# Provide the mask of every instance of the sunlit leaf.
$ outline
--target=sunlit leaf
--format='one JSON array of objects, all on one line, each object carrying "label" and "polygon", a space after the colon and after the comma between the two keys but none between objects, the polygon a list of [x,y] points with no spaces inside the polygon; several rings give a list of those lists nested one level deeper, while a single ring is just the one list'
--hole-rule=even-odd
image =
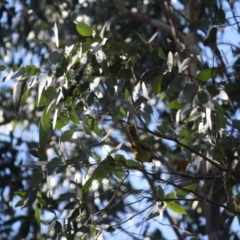
[{"label": "sunlit leaf", "polygon": [[191,58],[186,58],[181,64],[178,71],[179,71],[179,73],[183,72],[189,65],[191,61]]},{"label": "sunlit leaf", "polygon": [[175,201],[170,201],[172,202],[167,202],[167,208],[168,208],[174,212],[180,214],[187,214],[187,213],[182,206]]},{"label": "sunlit leaf", "polygon": [[[199,185],[199,183],[195,183],[193,184],[187,185],[182,187],[182,188],[177,190],[177,193],[176,193],[178,197],[184,197],[188,195],[189,194],[191,193],[188,191],[194,191]],[[186,191],[184,191],[185,188]],[[183,187],[184,189],[182,189]]]},{"label": "sunlit leaf", "polygon": [[58,49],[59,45],[58,31],[57,24],[55,23],[52,24],[52,29],[55,35],[55,40],[56,46]]},{"label": "sunlit leaf", "polygon": [[168,67],[168,70],[171,71],[173,66],[173,55],[171,51],[168,53],[167,63]]},{"label": "sunlit leaf", "polygon": [[87,37],[92,35],[93,31],[91,27],[90,26],[83,22],[79,22],[76,27],[77,30],[80,35]]},{"label": "sunlit leaf", "polygon": [[156,34],[155,32],[149,40],[148,43],[150,43],[155,39],[158,34],[158,32],[156,32]]}]

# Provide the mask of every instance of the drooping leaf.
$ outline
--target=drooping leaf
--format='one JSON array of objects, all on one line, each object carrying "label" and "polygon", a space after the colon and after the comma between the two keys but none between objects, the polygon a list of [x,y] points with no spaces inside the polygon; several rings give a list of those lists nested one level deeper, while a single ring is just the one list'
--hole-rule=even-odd
[{"label": "drooping leaf", "polygon": [[171,71],[173,66],[173,55],[171,51],[169,51],[167,60],[168,70]]},{"label": "drooping leaf", "polygon": [[217,40],[217,27],[212,27],[209,31],[207,36],[206,37],[203,41],[204,46],[209,46],[207,45],[215,44]]},{"label": "drooping leaf", "polygon": [[50,112],[46,110],[48,109],[46,108],[45,108],[42,114],[41,121],[42,126],[45,131],[48,132],[50,130],[51,126]]},{"label": "drooping leaf", "polygon": [[34,211],[34,215],[37,223],[40,228],[41,225],[41,221],[40,210],[36,204]]},{"label": "drooping leaf", "polygon": [[161,85],[162,79],[162,75],[159,75],[155,77],[153,83],[153,90],[155,95],[159,94],[161,91]]},{"label": "drooping leaf", "polygon": [[185,59],[184,60],[181,64],[178,71],[179,71],[179,73],[183,72],[189,65],[191,61],[191,58],[189,57]]},{"label": "drooping leaf", "polygon": [[160,58],[164,60],[167,60],[166,56],[164,52],[161,47],[158,47],[157,53]]},{"label": "drooping leaf", "polygon": [[100,129],[99,131],[98,125],[95,119],[91,117],[89,117],[87,121],[88,123],[88,125],[93,132],[97,135],[100,136],[101,134]]},{"label": "drooping leaf", "polygon": [[40,171],[34,171],[31,177],[30,184],[33,189],[37,188],[41,183],[43,179],[43,173]]},{"label": "drooping leaf", "polygon": [[39,124],[39,145],[40,149],[44,150],[42,149],[44,149],[47,142],[48,136],[48,134],[49,132],[45,130],[42,124],[42,121],[40,121]]},{"label": "drooping leaf", "polygon": [[26,87],[26,83],[27,79],[25,78],[23,79],[22,79],[16,82],[13,89],[13,102],[15,109],[16,113],[18,114],[21,102],[21,99],[24,93],[25,87]]},{"label": "drooping leaf", "polygon": [[53,23],[52,25],[52,29],[54,33],[55,37],[55,42],[57,49],[59,47],[59,43],[58,32],[58,28],[56,23]]}]

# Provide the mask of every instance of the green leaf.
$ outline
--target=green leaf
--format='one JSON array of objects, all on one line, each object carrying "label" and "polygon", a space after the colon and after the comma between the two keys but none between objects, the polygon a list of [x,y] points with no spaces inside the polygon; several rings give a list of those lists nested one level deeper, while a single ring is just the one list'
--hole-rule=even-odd
[{"label": "green leaf", "polygon": [[157,201],[158,201],[163,199],[165,195],[163,190],[161,186],[158,186],[156,189],[156,197]]},{"label": "green leaf", "polygon": [[23,95],[22,96],[21,101],[21,105],[25,104],[29,95],[30,89],[26,89]]},{"label": "green leaf", "polygon": [[93,32],[92,28],[83,22],[81,22],[77,24],[76,28],[79,34],[86,37],[91,36]]},{"label": "green leaf", "polygon": [[61,129],[66,126],[69,122],[69,119],[61,119],[57,120],[55,128],[57,129]]},{"label": "green leaf", "polygon": [[194,191],[199,185],[199,183],[195,183],[193,184],[187,185],[183,187],[183,188],[187,190],[187,191],[186,191],[182,189],[178,189],[176,194],[177,194],[178,197],[184,197],[188,195],[189,194],[191,193],[189,191]]},{"label": "green leaf", "polygon": [[94,179],[90,177],[85,183],[82,188],[83,193],[84,192],[88,192],[89,189],[92,183],[92,182]]},{"label": "green leaf", "polygon": [[126,118],[126,112],[123,107],[120,107],[116,109],[114,116],[115,119],[120,120],[124,118],[125,116]]},{"label": "green leaf", "polygon": [[39,124],[39,146],[41,150],[43,150],[47,142],[48,136],[48,131],[45,130],[42,124],[42,121],[40,121]]},{"label": "green leaf", "polygon": [[42,172],[38,171],[37,171],[33,172],[33,173],[31,177],[30,184],[33,189],[37,188],[41,183],[43,179],[44,176]]},{"label": "green leaf", "polygon": [[4,71],[6,68],[6,66],[2,65],[0,65],[0,71]]},{"label": "green leaf", "polygon": [[26,192],[21,191],[20,193],[20,191],[17,191],[13,193],[21,198],[24,198],[26,196]]},{"label": "green leaf", "polygon": [[41,123],[43,128],[47,133],[51,128],[51,123],[50,116],[51,118],[50,113],[50,112],[47,111],[47,108],[45,108],[42,114],[41,119]]},{"label": "green leaf", "polygon": [[174,99],[174,100],[167,104],[167,107],[171,109],[180,109],[186,104],[184,103],[179,103],[177,99]]},{"label": "green leaf", "polygon": [[101,133],[98,127],[97,123],[94,118],[90,117],[90,119],[89,117],[87,121],[89,128],[90,126],[90,128],[96,135],[100,136],[101,134]]},{"label": "green leaf", "polygon": [[100,163],[93,173],[92,175],[95,179],[99,179],[99,180],[105,177],[113,170],[114,170],[115,166],[115,162],[113,158],[109,155],[108,155],[106,159],[100,162]]},{"label": "green leaf", "polygon": [[40,228],[41,224],[40,211],[40,210],[36,204],[34,211],[35,209],[34,215],[37,223]]},{"label": "green leaf", "polygon": [[159,75],[155,77],[153,83],[153,90],[155,95],[159,94],[161,91],[161,84],[163,76],[161,75]]},{"label": "green leaf", "polygon": [[208,80],[217,76],[217,74],[221,72],[223,70],[219,68],[209,68],[207,69],[202,70],[199,74],[198,72],[198,75],[196,77],[199,81],[204,82],[208,81]]},{"label": "green leaf", "polygon": [[79,118],[76,114],[72,113],[70,115],[70,120],[76,124],[79,124],[80,123]]},{"label": "green leaf", "polygon": [[73,134],[74,134],[75,131],[71,130],[68,130],[64,132],[63,133],[60,139],[62,140],[60,141],[64,141],[62,142],[67,141],[71,139]]},{"label": "green leaf", "polygon": [[166,56],[161,47],[158,47],[158,49],[157,53],[160,58],[166,61],[167,60]]},{"label": "green leaf", "polygon": [[165,198],[167,200],[168,199],[172,199],[170,200],[175,199],[176,199],[176,194],[173,192],[171,192],[167,194]]},{"label": "green leaf", "polygon": [[82,189],[82,191],[87,192],[89,189],[91,185],[93,180],[98,180],[98,181],[102,180],[102,179],[107,177],[109,173],[113,173],[111,172],[115,171],[115,161],[109,154],[104,160],[100,162],[92,174],[92,177],[88,179],[88,180],[84,185]]},{"label": "green leaf", "polygon": [[127,167],[142,168],[142,164],[140,162],[132,160],[126,160],[125,164]]},{"label": "green leaf", "polygon": [[126,100],[131,96],[130,91],[126,88],[125,87],[124,98]]},{"label": "green leaf", "polygon": [[18,201],[15,205],[15,207],[19,207],[23,206],[24,202],[24,199],[22,199]]},{"label": "green leaf", "polygon": [[166,204],[167,202],[167,207],[174,212],[175,212],[179,214],[187,214],[186,212],[181,205],[179,205],[176,201],[172,201],[168,202],[167,200]]}]

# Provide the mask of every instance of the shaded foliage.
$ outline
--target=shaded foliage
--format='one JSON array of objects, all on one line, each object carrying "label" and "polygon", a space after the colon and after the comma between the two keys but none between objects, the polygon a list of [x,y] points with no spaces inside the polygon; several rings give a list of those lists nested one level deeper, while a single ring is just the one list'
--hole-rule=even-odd
[{"label": "shaded foliage", "polygon": [[[45,239],[50,238],[80,239],[117,238],[122,234],[130,239],[141,239],[145,237],[152,239],[168,238],[163,224],[171,226],[171,235],[181,239],[200,239],[206,235],[211,239],[238,239],[239,232],[233,228],[239,222],[239,176],[238,63],[239,48],[229,42],[236,61],[232,66],[220,47],[219,39],[223,37],[227,28],[239,29],[236,14],[237,2],[220,4],[214,1],[180,1],[175,5],[168,1],[87,1],[77,2],[47,1],[43,3],[19,1],[15,8],[3,2],[1,18],[5,36],[1,54],[5,61],[0,67],[4,83],[12,78],[13,88],[6,86],[1,89],[1,126],[0,163],[1,215],[1,237]],[[128,134],[125,128],[131,123],[136,124],[140,140],[151,148],[154,165],[140,163],[132,158]],[[19,55],[5,53],[11,50],[13,54],[20,48]],[[232,12],[232,17],[225,17],[228,10]],[[223,35],[217,34],[222,29]],[[24,56],[30,56],[30,61]]]}]

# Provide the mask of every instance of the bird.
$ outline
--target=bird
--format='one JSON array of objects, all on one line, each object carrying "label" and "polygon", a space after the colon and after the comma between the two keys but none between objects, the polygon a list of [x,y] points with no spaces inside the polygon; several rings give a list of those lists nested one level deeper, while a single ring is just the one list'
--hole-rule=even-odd
[{"label": "bird", "polygon": [[144,144],[140,142],[136,131],[136,126],[133,124],[132,124],[128,126],[128,131],[131,137],[131,150],[133,154],[134,159],[142,163],[145,162],[152,162],[151,156],[151,152],[149,147]]}]

